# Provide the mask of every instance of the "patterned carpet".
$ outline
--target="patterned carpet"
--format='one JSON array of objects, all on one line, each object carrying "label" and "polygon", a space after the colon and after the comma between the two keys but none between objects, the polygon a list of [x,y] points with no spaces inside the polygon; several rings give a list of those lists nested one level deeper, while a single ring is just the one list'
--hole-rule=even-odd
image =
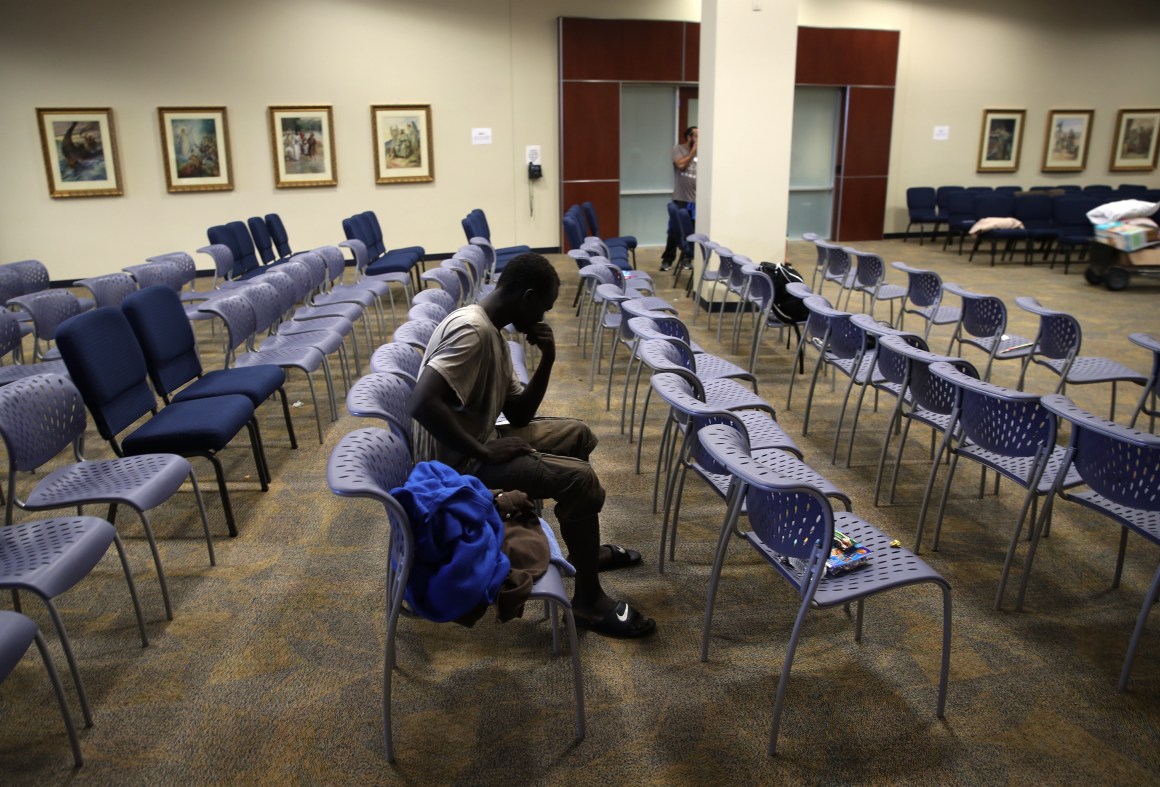
[{"label": "patterned carpet", "polygon": [[[602,373],[592,388],[570,307],[577,277],[570,258],[554,256],[565,285],[552,316],[561,353],[543,414],[582,416],[603,439],[593,459],[609,494],[602,520],[603,540],[641,549],[646,565],[605,576],[608,590],[657,618],[659,632],[644,642],[621,642],[581,633],[588,735],[576,744],[569,660],[551,657],[548,627],[535,618],[499,625],[490,615],[471,630],[413,620],[402,621],[395,684],[395,766],[383,759],[381,702],[387,533],[382,510],[367,501],[337,499],[325,489],[325,461],[341,434],[368,424],[343,414],[316,443],[309,393],[300,375],[291,383],[300,448],[291,451],[276,403],[265,406],[262,427],[274,479],[269,493],[260,493],[246,442],[224,452],[240,534],[228,539],[217,492],[206,492],[219,565],[210,567],[188,491],[153,515],[173,596],[175,619],[167,623],[145,540],[131,513],[119,518],[144,605],[151,644],[141,649],[119,564],[109,555],[90,577],[58,599],[92,702],[95,726],[80,733],[87,764],[76,773],[42,666],[27,656],[0,690],[0,781],[16,784],[387,783],[888,783],[939,784],[1015,783],[1144,784],[1160,779],[1160,638],[1154,621],[1142,641],[1127,694],[1115,690],[1132,626],[1159,556],[1150,545],[1132,538],[1121,588],[1110,590],[1118,537],[1109,523],[1063,502],[1039,551],[1024,613],[992,610],[998,573],[1022,495],[1010,484],[977,498],[978,472],[964,464],[951,491],[940,551],[923,554],[954,588],[953,645],[946,721],[935,718],[942,597],[927,585],[869,600],[863,642],[854,643],[852,623],[840,609],[810,613],[789,684],[777,758],[765,755],[774,695],[798,598],[743,542],[731,545],[716,606],[709,663],[697,660],[705,591],[723,504],[698,481],[687,484],[675,561],[656,573],[660,518],[651,511],[652,470],[662,413],[652,407],[644,439],[645,473],[633,474],[633,446],[619,433],[617,405],[604,409]],[[1109,355],[1145,372],[1151,360],[1125,338],[1132,331],[1160,332],[1156,281],[1138,281],[1120,294],[1088,286],[1078,272],[974,260],[911,243],[887,241],[859,246],[938,272],[974,290],[1002,295],[1010,310],[1010,331],[1032,337],[1038,321],[1013,305],[1025,293],[1082,318],[1085,354]],[[929,465],[925,430],[913,430],[893,505],[871,506],[874,471],[888,409],[864,408],[851,469],[828,464],[842,388],[819,383],[808,437],[800,437],[803,396],[784,410],[791,354],[770,335],[759,359],[760,389],[816,468],[852,496],[855,512],[910,545]],[[657,270],[657,250],[642,250],[639,261],[690,323],[693,305]],[[24,608],[41,626],[60,670],[65,663],[43,605],[26,598]],[[708,350],[745,364],[709,331],[702,312],[693,335]],[[1106,413],[1109,388],[1092,385],[1072,392],[1081,405]],[[204,323],[198,328],[208,368],[221,359]],[[813,251],[795,242],[790,253],[808,275]],[[1015,383],[1017,364],[997,363],[995,382]],[[1045,391],[1055,384],[1047,373],[1032,372],[1027,389]],[[1120,393],[1120,417],[1133,405],[1139,389],[1129,386]],[[945,351],[949,328],[934,331],[932,347]],[[105,450],[90,428],[89,454]],[[78,724],[76,693],[62,676]]]}]

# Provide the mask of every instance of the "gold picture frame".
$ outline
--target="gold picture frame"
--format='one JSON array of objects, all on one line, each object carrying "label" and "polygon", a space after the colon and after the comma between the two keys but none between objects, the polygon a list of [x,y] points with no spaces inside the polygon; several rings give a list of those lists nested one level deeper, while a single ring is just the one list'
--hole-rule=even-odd
[{"label": "gold picture frame", "polygon": [[1109,169],[1114,172],[1150,172],[1157,168],[1158,153],[1160,153],[1160,109],[1120,109],[1117,114],[1114,137]]},{"label": "gold picture frame", "polygon": [[1041,170],[1045,172],[1081,172],[1085,170],[1089,147],[1094,110],[1049,110]]},{"label": "gold picture frame", "polygon": [[276,188],[287,188],[335,186],[338,184],[332,106],[269,106],[268,111],[270,137]]},{"label": "gold picture frame", "polygon": [[983,113],[983,118],[977,165],[977,172],[1011,173],[1018,171],[1026,109],[985,109]]},{"label": "gold picture frame", "polygon": [[371,107],[371,112],[376,184],[388,184],[433,182],[435,178],[433,155],[432,113],[430,104],[413,104],[409,105],[375,105]]},{"label": "gold picture frame", "polygon": [[49,193],[54,198],[122,196],[124,192],[112,112],[111,108],[37,108],[37,114]]},{"label": "gold picture frame", "polygon": [[230,152],[227,112],[225,107],[158,107],[158,113],[167,188],[170,193],[177,193],[233,190],[232,163]]}]

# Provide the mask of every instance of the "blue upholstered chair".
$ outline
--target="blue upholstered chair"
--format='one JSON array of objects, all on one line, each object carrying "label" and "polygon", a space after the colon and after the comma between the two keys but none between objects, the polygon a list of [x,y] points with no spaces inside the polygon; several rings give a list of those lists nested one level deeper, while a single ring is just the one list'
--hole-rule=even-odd
[{"label": "blue upholstered chair", "polygon": [[939,215],[937,209],[937,194],[935,189],[931,187],[909,187],[906,192],[906,197],[908,216],[908,222],[904,237],[904,242],[909,239],[912,225],[919,224],[919,233],[920,245],[923,244],[922,226],[929,224],[932,228],[932,243],[937,233],[939,224],[945,222],[945,218]]},{"label": "blue upholstered chair", "polygon": [[[144,356],[126,316],[119,310],[103,308],[81,314],[63,323],[58,332],[58,345],[72,380],[80,391],[100,434],[119,457],[163,453],[203,457],[213,465],[230,534],[236,536],[237,530],[223,467],[217,454],[228,446],[243,428],[248,431],[262,491],[268,490],[268,472],[259,436],[254,427],[253,406],[249,398],[235,394],[172,403],[160,411],[148,380],[148,371]],[[151,413],[152,417],[121,437],[136,421]]]}]

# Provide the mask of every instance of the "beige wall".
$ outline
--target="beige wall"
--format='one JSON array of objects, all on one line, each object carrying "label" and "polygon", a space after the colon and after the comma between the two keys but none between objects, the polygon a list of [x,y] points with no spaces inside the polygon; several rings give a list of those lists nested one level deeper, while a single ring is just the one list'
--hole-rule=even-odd
[{"label": "beige wall", "polygon": [[[0,168],[5,175],[0,205],[0,260],[41,258],[56,279],[71,279],[121,268],[158,252],[202,246],[206,226],[273,210],[283,216],[295,246],[306,247],[341,240],[340,218],[358,210],[375,209],[394,245],[422,244],[431,252],[451,251],[463,241],[458,219],[473,206],[486,209],[497,243],[558,244],[556,16],[700,20],[700,3],[693,0],[430,0],[361,0],[168,3],[130,0],[111,13],[98,4],[61,0],[51,4],[8,4],[0,34]],[[798,23],[805,25],[896,28],[902,32],[887,231],[897,230],[908,185],[949,183],[1047,182],[1037,171],[1048,108],[1096,109],[1089,169],[1077,182],[1157,182],[1158,178],[1108,175],[1107,160],[1116,108],[1158,105],[1156,75],[1160,70],[1160,3],[1110,0],[1098,8],[1072,0],[1035,0],[1016,4],[989,0],[964,5],[950,0],[800,0]],[[35,107],[112,106],[121,150],[125,197],[55,200],[48,197],[36,122]],[[169,195],[165,188],[156,107],[225,105],[228,109],[236,185],[232,192]],[[339,181],[338,188],[275,190],[266,117],[268,104],[333,104]],[[370,136],[371,103],[432,103],[436,174],[434,184],[375,186]],[[976,176],[974,169],[982,107],[1021,106],[1028,110],[1022,169],[1017,175]],[[529,189],[523,163],[525,144],[543,145],[546,177]],[[494,145],[471,146],[470,129],[492,127]],[[951,126],[951,140],[941,144],[929,140],[935,123]]]}]

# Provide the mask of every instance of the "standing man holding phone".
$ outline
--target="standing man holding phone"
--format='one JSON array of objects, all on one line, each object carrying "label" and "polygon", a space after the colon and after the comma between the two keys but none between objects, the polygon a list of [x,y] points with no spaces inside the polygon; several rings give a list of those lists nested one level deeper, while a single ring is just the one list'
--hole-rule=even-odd
[{"label": "standing man holding phone", "polygon": [[[561,282],[550,262],[538,253],[519,254],[507,264],[496,288],[479,303],[462,307],[446,317],[430,338],[410,404],[411,416],[435,439],[437,458],[460,473],[477,476],[489,489],[522,491],[530,497],[556,500],[555,512],[576,573],[572,603],[577,625],[604,636],[635,639],[655,633],[655,621],[604,592],[597,573],[641,563],[639,552],[612,545],[600,545],[599,518],[606,494],[588,460],[598,441],[587,425],[577,419],[535,417],[545,395],[556,356],[553,330],[543,319],[557,298]],[[509,350],[501,329],[510,324],[540,350],[540,361],[526,386],[515,376]],[[496,426],[501,411],[509,423]]]},{"label": "standing man holding phone", "polygon": [[[674,174],[673,202],[680,208],[687,208],[696,202],[698,126],[691,126],[685,130],[683,143],[675,146],[672,151],[672,159]],[[679,228],[670,222],[665,249],[661,258],[661,271],[668,271],[672,266],[680,246]],[[681,264],[692,261],[682,257]]]}]

